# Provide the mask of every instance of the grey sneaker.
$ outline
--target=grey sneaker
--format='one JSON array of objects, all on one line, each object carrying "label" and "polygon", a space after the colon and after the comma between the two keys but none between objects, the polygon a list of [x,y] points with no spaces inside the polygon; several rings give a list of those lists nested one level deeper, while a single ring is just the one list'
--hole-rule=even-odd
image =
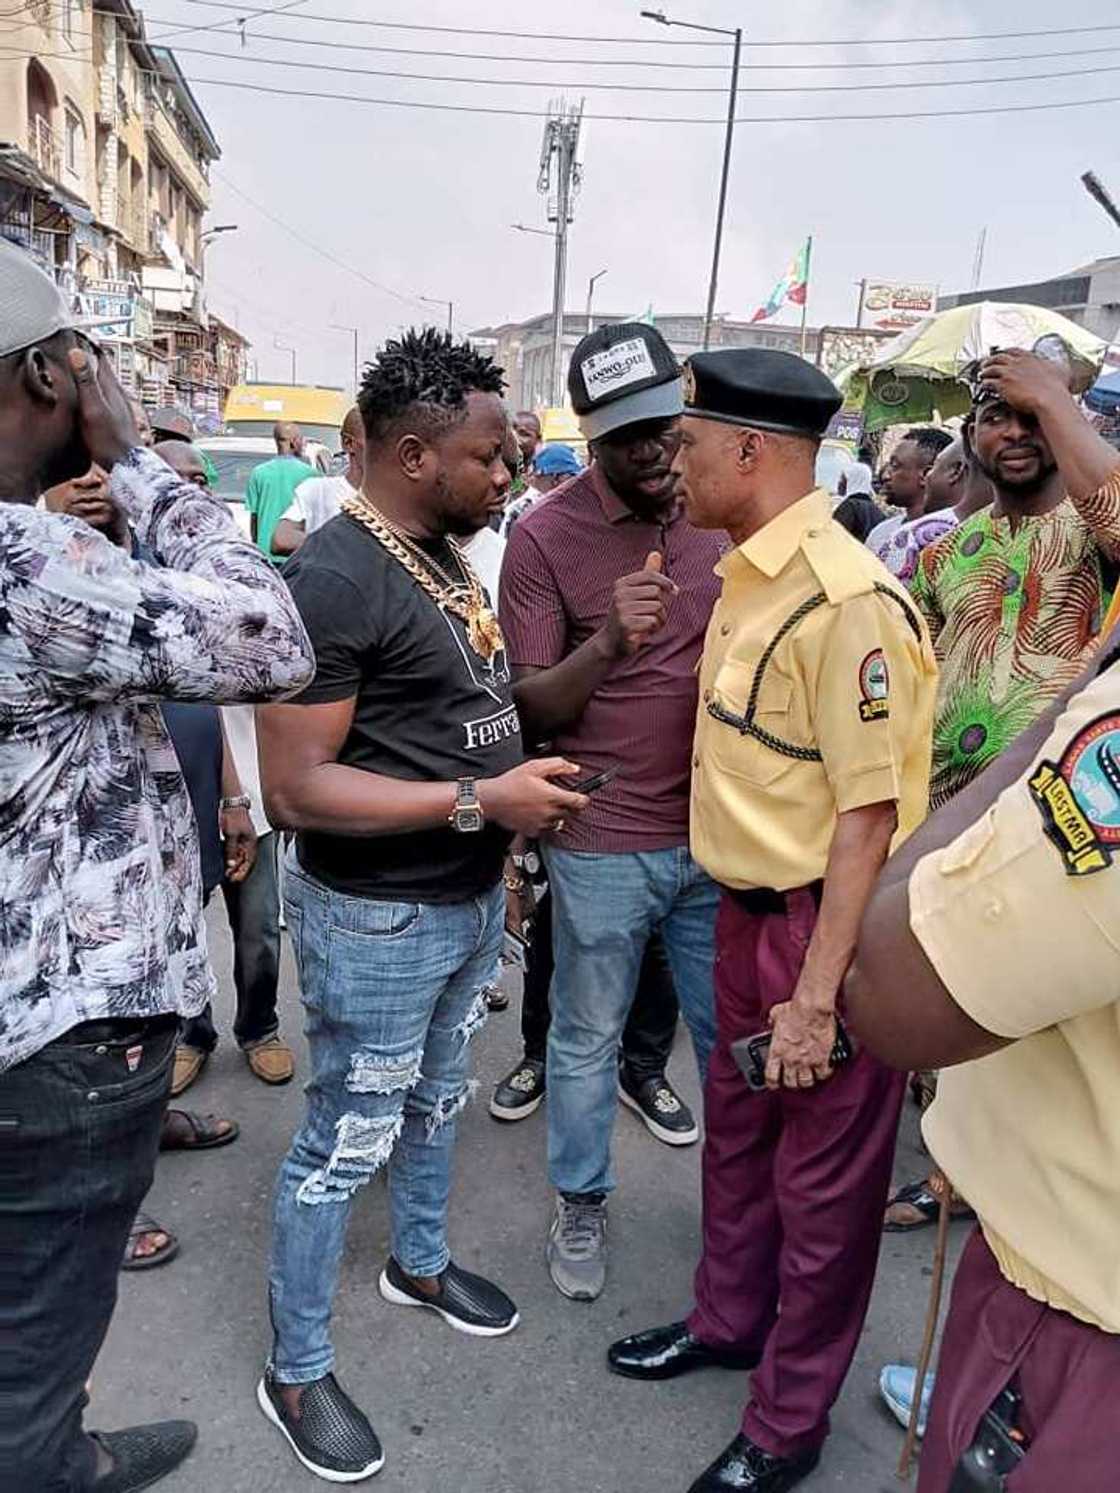
[{"label": "grey sneaker", "polygon": [[549,1234],[547,1256],[551,1278],[557,1289],[569,1299],[593,1301],[601,1294],[605,1286],[607,1248],[606,1244],[607,1210],[605,1196],[602,1192],[582,1195],[557,1195],[556,1212]]}]

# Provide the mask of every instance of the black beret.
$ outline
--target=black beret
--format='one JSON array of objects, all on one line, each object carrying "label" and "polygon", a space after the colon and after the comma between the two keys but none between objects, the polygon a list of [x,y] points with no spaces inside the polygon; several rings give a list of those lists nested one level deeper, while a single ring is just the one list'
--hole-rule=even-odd
[{"label": "black beret", "polygon": [[826,374],[794,354],[759,348],[741,348],[698,353],[687,359],[683,372],[685,414],[783,433],[822,436],[843,402],[841,394]]}]

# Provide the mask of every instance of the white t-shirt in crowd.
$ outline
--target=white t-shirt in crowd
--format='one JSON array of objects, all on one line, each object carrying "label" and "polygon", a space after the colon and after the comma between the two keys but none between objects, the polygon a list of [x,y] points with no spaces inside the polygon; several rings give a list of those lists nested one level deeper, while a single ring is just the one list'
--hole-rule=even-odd
[{"label": "white t-shirt in crowd", "polygon": [[488,527],[479,531],[463,542],[462,547],[470,563],[488,593],[492,606],[496,610],[499,604],[499,589],[501,566],[507,542],[492,529]]},{"label": "white t-shirt in crowd", "polygon": [[345,476],[311,477],[298,485],[293,495],[293,501],[282,517],[303,526],[307,535],[312,533],[338,514],[343,498],[357,495]]},{"label": "white t-shirt in crowd", "polygon": [[265,814],[260,778],[255,723],[254,705],[249,704],[222,705],[221,712],[226,740],[235,765],[243,792],[250,797],[250,816],[256,833],[261,836],[270,832],[272,828]]}]

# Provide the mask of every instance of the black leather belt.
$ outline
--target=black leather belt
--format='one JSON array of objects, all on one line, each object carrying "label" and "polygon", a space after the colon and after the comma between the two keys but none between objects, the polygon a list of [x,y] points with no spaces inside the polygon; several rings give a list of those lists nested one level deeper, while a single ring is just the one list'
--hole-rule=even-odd
[{"label": "black leather belt", "polygon": [[180,1018],[172,1012],[152,1017],[127,1017],[88,1021],[77,1025],[54,1040],[63,1045],[116,1045],[137,1037],[154,1035],[179,1025]]},{"label": "black leather belt", "polygon": [[782,915],[787,911],[790,899],[800,890],[809,891],[819,909],[823,894],[824,880],[818,880],[802,888],[783,891],[767,888],[755,888],[744,890],[725,888],[729,896],[746,911],[756,916],[773,915]]}]

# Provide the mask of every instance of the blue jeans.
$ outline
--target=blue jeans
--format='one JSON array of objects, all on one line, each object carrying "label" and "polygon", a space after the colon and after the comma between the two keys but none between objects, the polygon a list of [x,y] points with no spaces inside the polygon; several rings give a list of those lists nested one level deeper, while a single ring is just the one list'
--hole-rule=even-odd
[{"label": "blue jeans", "polygon": [[485,990],[499,961],[504,921],[504,895],[500,886],[484,896],[448,905],[389,903],[339,894],[304,873],[293,856],[285,867],[285,911],[298,967],[311,1062],[306,1116],[280,1169],[275,1200],[270,1295],[274,1333],[273,1366],[279,1382],[304,1383],[320,1378],[334,1366],[329,1325],[353,1194],[383,1167],[388,1166],[392,1254],[406,1273],[423,1277],[439,1275],[450,1261],[445,1230],[456,1117],[471,1096],[467,1044],[486,1019]]},{"label": "blue jeans", "polygon": [[554,972],[547,1063],[550,1180],[559,1191],[577,1193],[610,1190],[615,1185],[610,1163],[610,1142],[617,1105],[617,1048],[634,996],[644,950],[653,930],[661,931],[685,1023],[689,1028],[702,1080],[715,1039],[713,984],[714,931],[719,891],[683,847],[647,852],[597,854],[550,849],[545,852],[553,900]]}]

